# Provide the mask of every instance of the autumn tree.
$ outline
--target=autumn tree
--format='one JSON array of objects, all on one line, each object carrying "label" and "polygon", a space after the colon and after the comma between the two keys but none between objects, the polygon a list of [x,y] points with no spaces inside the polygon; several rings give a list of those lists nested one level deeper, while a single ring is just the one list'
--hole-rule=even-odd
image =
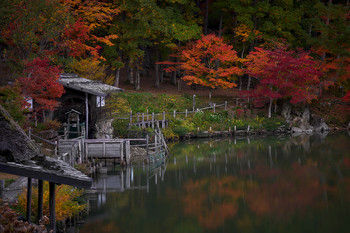
[{"label": "autumn tree", "polygon": [[38,112],[44,110],[53,110],[57,107],[59,103],[56,99],[60,97],[64,93],[64,89],[62,85],[57,82],[61,71],[59,67],[50,65],[48,58],[36,58],[25,65],[25,69],[23,73],[22,77],[18,78],[16,83],[22,91],[24,97],[28,99],[32,98],[36,106],[34,111]]},{"label": "autumn tree", "polygon": [[240,60],[237,55],[235,50],[231,46],[224,43],[222,38],[220,38],[212,34],[205,36],[203,34],[202,38],[189,44],[186,49],[183,50],[180,55],[181,63],[180,68],[184,71],[185,75],[181,78],[189,85],[196,84],[207,87],[211,90],[218,87],[227,88],[232,88],[237,85],[233,82],[236,78],[236,76],[242,73],[241,69],[237,65]]},{"label": "autumn tree", "polygon": [[7,1],[7,13],[1,16],[4,23],[3,27],[1,29],[1,37],[7,48],[6,52],[6,56],[15,61],[22,61],[36,55],[43,55],[52,48],[52,41],[57,39],[61,34],[70,19],[69,15],[64,7],[60,4],[58,0],[51,0],[45,1],[37,0],[19,1],[21,0],[9,1],[5,0],[5,5]]},{"label": "autumn tree", "polygon": [[316,61],[308,53],[301,49],[296,50],[298,51],[289,50],[287,46],[278,42],[275,48],[270,49],[258,48],[247,56],[248,60],[247,64],[247,73],[259,79],[259,83],[253,91],[249,92],[252,97],[255,97],[257,102],[262,102],[267,101],[269,103],[268,116],[270,119],[271,115],[272,102],[282,98],[288,98],[292,104],[303,102],[309,102],[313,99],[317,99],[317,86],[319,83],[319,78],[322,74]]}]

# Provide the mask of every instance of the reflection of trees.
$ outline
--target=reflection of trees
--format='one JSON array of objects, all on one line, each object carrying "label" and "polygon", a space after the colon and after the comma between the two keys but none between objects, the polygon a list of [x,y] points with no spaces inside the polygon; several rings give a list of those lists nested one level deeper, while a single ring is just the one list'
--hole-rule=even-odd
[{"label": "reflection of trees", "polygon": [[119,225],[117,221],[109,221],[107,222],[102,220],[98,220],[90,223],[84,224],[84,226],[81,230],[80,228],[80,232],[89,233],[99,232],[100,233],[109,233],[113,232],[116,233],[120,232],[120,230],[118,226]]},{"label": "reflection of trees", "polygon": [[294,163],[291,169],[272,169],[262,164],[257,164],[253,169],[243,172],[241,178],[234,176],[226,176],[219,178],[206,178],[196,181],[190,180],[183,186],[184,190],[184,194],[182,200],[184,213],[197,218],[199,224],[206,229],[215,229],[223,225],[227,219],[231,219],[236,216],[240,206],[240,201],[244,201],[246,206],[256,217],[269,216],[277,217],[281,220],[287,220],[296,214],[301,215],[305,213],[310,207],[317,208],[325,205],[324,193],[327,189],[326,184],[322,184],[320,180],[320,175],[317,168],[308,166],[300,166]]},{"label": "reflection of trees", "polygon": [[237,178],[232,176],[226,176],[219,179],[211,178],[207,178],[197,181],[190,180],[184,185],[185,193],[182,201],[185,214],[191,215],[197,218],[200,225],[208,229],[215,229],[222,225],[226,219],[234,217],[236,215],[238,208],[237,199],[242,196],[242,185],[244,184],[237,180]]},{"label": "reflection of trees", "polygon": [[[282,219],[286,219],[295,213],[302,214],[305,210],[311,206],[316,207],[325,204],[322,194],[324,190],[323,184],[320,181],[320,176],[316,168],[307,166],[300,166],[296,164],[293,164],[292,168],[287,170],[280,169],[280,175],[276,176],[275,175],[267,176],[260,180],[260,185],[255,186],[247,190],[246,195],[246,201],[251,210],[257,215],[270,215],[277,216]],[[259,177],[256,178],[260,179],[259,174],[268,174],[270,169],[265,166],[258,166],[254,169],[254,173]]]}]

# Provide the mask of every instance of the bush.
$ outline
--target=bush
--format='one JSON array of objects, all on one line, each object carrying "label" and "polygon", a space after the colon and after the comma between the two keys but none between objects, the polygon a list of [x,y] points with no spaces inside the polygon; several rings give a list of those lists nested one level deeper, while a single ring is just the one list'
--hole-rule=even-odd
[{"label": "bush", "polygon": [[121,120],[117,119],[112,122],[112,126],[114,130],[113,136],[116,137],[126,137],[128,133],[128,130],[129,120]]},{"label": "bush", "polygon": [[[78,197],[82,196],[83,192],[84,191],[67,185],[57,185],[56,188],[56,217],[57,221],[62,221],[77,214],[82,211],[85,210],[86,204],[82,203],[77,200]],[[49,182],[44,182],[43,205],[43,214],[49,217]],[[27,190],[25,190],[18,196],[18,204],[16,208],[18,211],[24,215],[26,214]],[[32,191],[33,192],[32,199],[31,204],[32,202],[32,212],[33,220],[37,218],[38,208],[38,188],[34,187]]]},{"label": "bush", "polygon": [[175,126],[172,130],[174,133],[181,137],[185,135],[189,132],[188,129],[182,126]]}]

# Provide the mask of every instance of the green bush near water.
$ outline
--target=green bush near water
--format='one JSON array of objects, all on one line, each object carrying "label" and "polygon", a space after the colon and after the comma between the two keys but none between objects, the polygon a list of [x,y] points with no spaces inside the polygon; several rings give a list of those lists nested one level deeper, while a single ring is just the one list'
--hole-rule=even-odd
[{"label": "green bush near water", "polygon": [[[263,129],[270,130],[274,130],[285,124],[284,119],[276,117],[271,119],[257,116],[250,118],[245,117],[244,111],[236,118],[229,114],[229,111],[219,111],[218,108],[216,114],[211,110],[200,111],[190,114],[185,119],[185,114],[178,114],[175,118],[170,114],[166,114],[166,119],[170,120],[169,127],[162,130],[166,138],[175,138],[182,137],[190,133],[195,133],[199,130],[200,131],[227,131],[230,127],[232,131],[236,125],[236,130],[246,130],[249,125],[251,130],[259,130]],[[116,118],[113,123],[115,137],[127,137],[129,131],[142,132],[153,129],[140,129],[135,126],[128,130],[129,119],[116,119],[122,115],[127,115],[131,109],[135,115],[135,113],[146,113],[148,108],[148,113],[159,113],[163,112],[172,113],[174,110],[183,112],[187,109],[191,109],[193,104],[192,100],[192,96],[186,95],[180,96],[164,95],[166,94],[156,95],[148,93],[119,93],[111,98],[113,107],[118,109],[111,109],[119,114],[112,115]],[[236,112],[238,110],[234,108],[232,110]],[[197,105],[200,101],[196,99]]]}]

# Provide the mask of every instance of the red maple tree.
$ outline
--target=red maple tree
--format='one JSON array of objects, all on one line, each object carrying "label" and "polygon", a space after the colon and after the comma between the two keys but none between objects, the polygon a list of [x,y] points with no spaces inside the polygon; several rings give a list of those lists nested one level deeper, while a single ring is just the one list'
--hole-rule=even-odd
[{"label": "red maple tree", "polygon": [[58,79],[61,72],[60,68],[57,66],[50,66],[48,58],[36,58],[25,65],[25,69],[23,73],[22,77],[18,78],[16,84],[21,88],[23,95],[27,99],[32,98],[35,104],[35,111],[38,112],[42,110],[52,110],[57,107],[59,103],[56,99],[62,96],[64,89],[62,85],[57,82]]},{"label": "red maple tree", "polygon": [[208,35],[203,35],[201,39],[191,43],[180,53],[181,62],[180,67],[185,72],[185,76],[181,78],[186,81],[188,85],[195,84],[212,88],[220,87],[225,88],[231,88],[237,86],[233,82],[238,74],[239,76],[242,72],[240,68],[236,64],[240,62],[235,50],[233,50],[233,47],[224,43],[222,38],[218,37],[213,34]]},{"label": "red maple tree", "polygon": [[320,83],[319,78],[322,74],[316,61],[306,52],[301,49],[295,50],[288,50],[288,46],[278,43],[275,48],[271,49],[257,48],[247,56],[248,62],[246,63],[247,67],[247,73],[252,76],[257,78],[259,82],[255,89],[249,92],[250,96],[255,97],[257,102],[262,102],[267,101],[269,104],[269,110],[268,117],[271,117],[271,107],[274,100],[281,98],[290,98],[290,103],[295,104],[301,102],[307,102],[317,98],[317,85]]}]

